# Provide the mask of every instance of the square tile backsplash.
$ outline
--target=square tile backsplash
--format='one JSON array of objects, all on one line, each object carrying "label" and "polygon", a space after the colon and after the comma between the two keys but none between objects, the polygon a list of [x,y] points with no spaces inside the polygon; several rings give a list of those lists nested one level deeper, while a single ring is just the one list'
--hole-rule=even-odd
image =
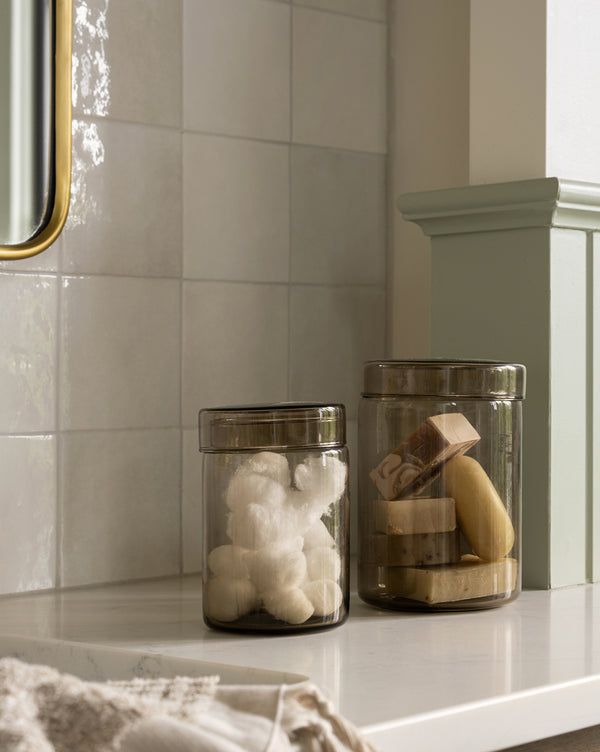
[{"label": "square tile backsplash", "polygon": [[215,404],[302,399],[342,400],[348,407],[350,444],[355,455],[357,402],[363,359],[385,355],[386,171],[386,2],[379,0],[74,0],[74,98],[72,202],[67,229],[50,250],[31,260],[0,264],[0,501],[6,541],[0,529],[0,593],[195,572],[201,567],[201,464],[195,426],[198,408]]}]

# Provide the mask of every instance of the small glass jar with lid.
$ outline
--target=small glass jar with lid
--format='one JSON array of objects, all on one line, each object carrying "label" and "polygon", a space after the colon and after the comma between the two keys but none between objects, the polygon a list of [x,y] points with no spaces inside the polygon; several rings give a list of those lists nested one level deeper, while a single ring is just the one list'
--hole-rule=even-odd
[{"label": "small glass jar with lid", "polygon": [[520,547],[522,403],[525,393],[525,367],[517,364],[482,361],[380,361],[365,363],[364,386],[359,412],[359,596],[369,604],[389,609],[438,611],[479,609],[500,606],[516,598],[520,591]]},{"label": "small glass jar with lid", "polygon": [[286,632],[339,625],[347,618],[349,594],[349,528],[348,453],[345,443],[345,411],[343,405],[284,403],[280,404],[213,408],[202,410],[199,415],[200,449],[203,455],[203,516],[204,526],[203,611],[207,626],[228,630]]}]

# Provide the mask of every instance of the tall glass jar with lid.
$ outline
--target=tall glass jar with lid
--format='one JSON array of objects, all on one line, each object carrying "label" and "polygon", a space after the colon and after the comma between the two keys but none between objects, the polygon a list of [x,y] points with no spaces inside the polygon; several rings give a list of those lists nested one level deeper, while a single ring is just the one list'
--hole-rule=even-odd
[{"label": "tall glass jar with lid", "polygon": [[378,361],[365,364],[364,388],[359,411],[359,594],[365,602],[388,609],[440,611],[478,609],[502,605],[517,597],[520,588],[521,460],[522,403],[525,393],[525,369],[523,365],[488,361]]},{"label": "tall glass jar with lid", "polygon": [[204,409],[199,415],[200,446],[203,457],[204,563],[203,604],[205,622],[212,628],[243,631],[284,632],[334,626],[343,623],[348,613],[349,570],[348,453],[345,443],[345,410],[341,404],[282,404]]}]

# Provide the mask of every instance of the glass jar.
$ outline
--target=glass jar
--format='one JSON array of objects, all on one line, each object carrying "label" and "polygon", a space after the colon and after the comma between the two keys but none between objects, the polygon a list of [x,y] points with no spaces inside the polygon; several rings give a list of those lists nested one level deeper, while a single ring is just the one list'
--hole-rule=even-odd
[{"label": "glass jar", "polygon": [[403,610],[468,610],[498,606],[515,599],[520,591],[520,537],[522,404],[525,388],[525,369],[522,365],[481,361],[380,361],[365,363],[364,388],[359,411],[359,595],[364,601],[379,607]]},{"label": "glass jar", "polygon": [[345,408],[341,405],[285,403],[281,404],[205,409],[199,415],[200,446],[203,456],[204,563],[203,572],[203,607],[205,623],[210,627],[231,630],[285,632],[339,625],[347,618],[349,594],[349,532],[348,453],[345,443]]}]

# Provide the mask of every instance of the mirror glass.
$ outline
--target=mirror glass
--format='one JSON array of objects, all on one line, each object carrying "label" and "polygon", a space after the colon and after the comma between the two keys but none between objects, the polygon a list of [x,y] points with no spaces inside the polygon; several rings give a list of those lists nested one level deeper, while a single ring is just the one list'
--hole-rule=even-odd
[{"label": "mirror glass", "polygon": [[0,0],[0,245],[18,245],[29,241],[47,225],[53,208],[54,180],[53,88],[54,84],[53,0]]}]

